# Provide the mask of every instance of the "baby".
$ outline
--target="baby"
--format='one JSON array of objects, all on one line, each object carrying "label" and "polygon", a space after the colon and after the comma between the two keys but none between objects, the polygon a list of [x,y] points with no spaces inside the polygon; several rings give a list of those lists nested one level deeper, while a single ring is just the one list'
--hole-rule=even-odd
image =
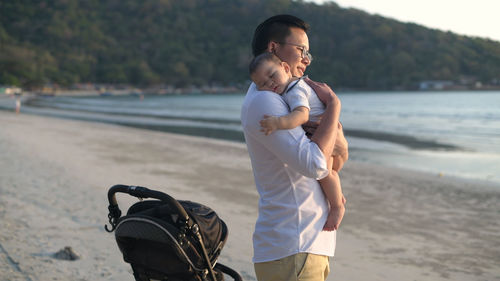
[{"label": "baby", "polygon": [[[283,130],[292,129],[309,121],[318,122],[325,109],[324,105],[309,85],[304,82],[302,78],[293,77],[288,64],[282,61],[272,53],[264,53],[254,58],[250,64],[250,74],[251,78],[259,90],[271,91],[281,95],[290,107],[291,111],[288,115],[278,117],[265,115],[263,120],[259,121],[262,127],[261,131],[268,135],[277,130]],[[328,167],[332,169],[330,174],[319,181],[323,191],[330,205],[330,210],[325,224],[323,229],[327,231],[337,230],[341,219],[340,212],[345,200],[342,193],[338,172],[347,158],[347,143],[343,135],[341,124],[339,123],[339,129],[333,154],[328,161]]]}]

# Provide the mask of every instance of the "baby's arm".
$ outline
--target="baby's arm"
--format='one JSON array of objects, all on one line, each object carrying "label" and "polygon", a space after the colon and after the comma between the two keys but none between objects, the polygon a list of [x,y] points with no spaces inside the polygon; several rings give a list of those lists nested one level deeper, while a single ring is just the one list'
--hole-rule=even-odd
[{"label": "baby's arm", "polygon": [[283,130],[292,129],[301,125],[308,121],[309,117],[309,109],[303,106],[299,106],[294,109],[291,113],[280,117],[264,115],[264,119],[259,122],[262,127],[261,131],[267,135],[271,134],[274,130]]}]

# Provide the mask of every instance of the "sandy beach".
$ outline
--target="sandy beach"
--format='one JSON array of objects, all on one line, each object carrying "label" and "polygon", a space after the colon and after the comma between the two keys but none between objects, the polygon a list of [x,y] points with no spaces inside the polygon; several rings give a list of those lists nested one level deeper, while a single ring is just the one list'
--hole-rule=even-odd
[{"label": "sandy beach", "polygon": [[[240,272],[244,280],[254,280],[251,237],[257,214],[257,194],[254,186],[252,172],[245,144],[151,131],[98,123],[67,120],[0,111],[0,280],[133,280],[130,266],[123,261],[113,235],[103,230],[107,220],[107,189],[114,184],[140,185],[165,192],[177,198],[199,202],[213,208],[229,227],[229,238],[219,260]],[[347,200],[347,212],[338,234],[336,256],[331,261],[331,273],[328,280],[500,280],[500,187],[485,183],[450,178],[350,161],[341,173],[342,186]],[[68,245],[81,257],[74,261],[56,259],[53,255]],[[123,212],[135,201],[131,196],[119,195],[117,200]]]}]

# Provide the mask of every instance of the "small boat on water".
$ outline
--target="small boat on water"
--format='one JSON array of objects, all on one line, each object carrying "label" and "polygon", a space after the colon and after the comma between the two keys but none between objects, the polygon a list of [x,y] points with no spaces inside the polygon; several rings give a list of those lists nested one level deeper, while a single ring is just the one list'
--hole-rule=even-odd
[{"label": "small boat on water", "polygon": [[104,91],[106,92],[102,92],[101,91],[100,96],[112,96],[112,93],[108,91]]}]

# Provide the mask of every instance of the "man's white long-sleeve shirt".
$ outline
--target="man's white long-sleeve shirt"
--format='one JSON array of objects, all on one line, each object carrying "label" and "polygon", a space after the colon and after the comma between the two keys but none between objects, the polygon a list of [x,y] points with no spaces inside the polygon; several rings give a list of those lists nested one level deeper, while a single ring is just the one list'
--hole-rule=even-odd
[{"label": "man's white long-sleeve shirt", "polygon": [[256,187],[260,196],[259,203],[259,215],[257,220],[253,237],[254,254],[253,263],[275,260],[295,254],[303,252],[329,256],[333,256],[335,249],[335,232],[327,232],[322,230],[327,218],[329,207],[321,188],[316,179],[320,179],[328,175],[327,165],[323,154],[317,145],[309,140],[300,126],[291,130],[278,130],[267,136],[262,132],[259,122],[265,115],[278,116],[289,114],[289,108],[280,95],[269,91],[258,91],[254,83],[252,83],[242,104],[241,120],[246,142],[252,165]]}]

